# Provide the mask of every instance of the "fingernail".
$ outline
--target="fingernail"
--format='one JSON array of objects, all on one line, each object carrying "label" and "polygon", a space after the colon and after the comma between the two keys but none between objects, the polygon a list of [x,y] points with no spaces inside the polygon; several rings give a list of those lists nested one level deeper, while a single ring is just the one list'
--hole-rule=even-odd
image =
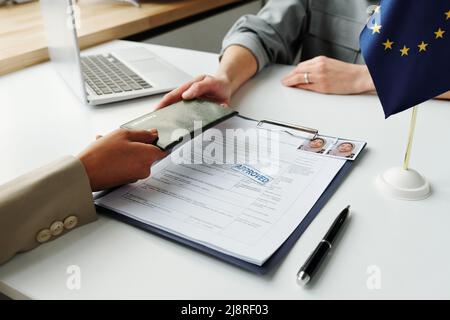
[{"label": "fingernail", "polygon": [[186,91],[182,94],[182,98],[184,99],[188,99],[192,98],[192,92],[190,91]]},{"label": "fingernail", "polygon": [[152,134],[156,134],[158,132],[156,128],[153,128],[148,131]]}]

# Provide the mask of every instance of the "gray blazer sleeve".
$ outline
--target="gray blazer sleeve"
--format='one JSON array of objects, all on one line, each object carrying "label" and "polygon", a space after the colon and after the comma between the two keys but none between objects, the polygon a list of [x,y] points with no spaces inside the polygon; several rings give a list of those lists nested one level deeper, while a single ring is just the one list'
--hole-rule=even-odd
[{"label": "gray blazer sleeve", "polygon": [[293,62],[299,50],[301,43],[300,39],[307,29],[307,13],[308,0],[269,0],[257,15],[246,15],[242,17],[237,21],[224,38],[222,45],[221,56],[226,48],[232,45],[240,45],[250,50],[256,58],[258,63],[258,70],[264,68],[267,64],[272,62],[288,64]]},{"label": "gray blazer sleeve", "polygon": [[66,157],[60,160],[21,176],[12,181],[0,186],[0,264],[5,262],[17,253],[29,250],[41,244],[59,237],[76,227],[94,221],[96,216],[90,185],[82,163],[74,157]]}]

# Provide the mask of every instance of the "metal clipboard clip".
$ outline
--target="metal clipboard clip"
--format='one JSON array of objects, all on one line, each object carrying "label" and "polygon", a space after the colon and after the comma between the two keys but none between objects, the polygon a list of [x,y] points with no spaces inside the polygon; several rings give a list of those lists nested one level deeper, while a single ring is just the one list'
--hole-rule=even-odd
[{"label": "metal clipboard clip", "polygon": [[271,120],[261,120],[257,123],[256,127],[260,129],[263,129],[273,131],[281,131],[293,136],[301,136],[295,134],[290,131],[283,129],[262,128],[264,124],[269,124],[279,126],[284,128],[291,129],[298,131],[301,131],[309,134],[313,137],[310,139],[314,139],[318,136],[319,132],[317,129],[296,125],[288,123],[275,121]]}]

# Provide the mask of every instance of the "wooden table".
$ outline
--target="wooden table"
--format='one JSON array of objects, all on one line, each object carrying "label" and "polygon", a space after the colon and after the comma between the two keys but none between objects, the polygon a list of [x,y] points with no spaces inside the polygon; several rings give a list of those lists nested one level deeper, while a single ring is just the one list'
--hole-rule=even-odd
[{"label": "wooden table", "polygon": [[[167,24],[233,3],[242,2],[244,0],[167,0],[141,1],[141,7],[138,8],[128,4],[116,2],[109,0],[79,0],[78,4],[81,11],[81,28],[78,32],[80,47],[84,48],[115,39],[119,39]],[[8,73],[48,60],[47,46],[38,1],[22,5],[1,7],[0,12],[0,75]]]}]

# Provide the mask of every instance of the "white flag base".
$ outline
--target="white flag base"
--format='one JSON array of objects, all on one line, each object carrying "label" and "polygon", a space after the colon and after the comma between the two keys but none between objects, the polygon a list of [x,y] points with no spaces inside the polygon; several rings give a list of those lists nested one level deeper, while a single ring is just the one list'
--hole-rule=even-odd
[{"label": "white flag base", "polygon": [[401,167],[395,167],[389,169],[377,177],[376,182],[378,188],[385,194],[393,198],[401,200],[422,200],[428,198],[431,194],[431,189],[429,183],[416,171],[412,169],[405,170]]}]

